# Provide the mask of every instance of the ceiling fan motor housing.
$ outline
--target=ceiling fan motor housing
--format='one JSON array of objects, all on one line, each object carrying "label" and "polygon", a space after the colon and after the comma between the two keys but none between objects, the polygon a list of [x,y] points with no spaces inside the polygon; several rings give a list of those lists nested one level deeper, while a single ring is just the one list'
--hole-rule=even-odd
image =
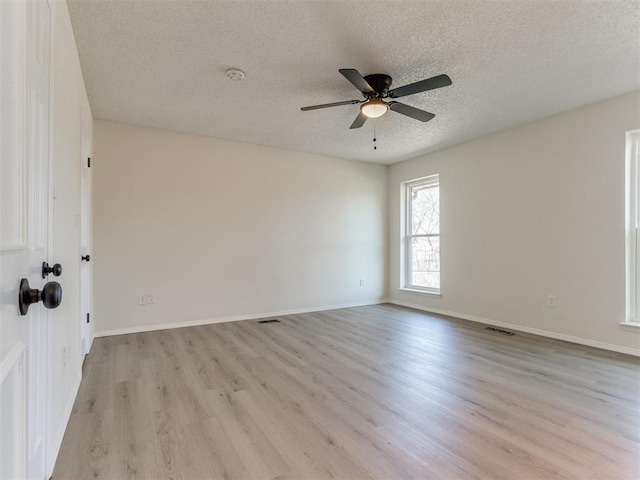
[{"label": "ceiling fan motor housing", "polygon": [[386,96],[390,88],[392,83],[392,79],[389,75],[383,74],[371,74],[364,77],[368,84],[375,90],[375,94],[370,95],[372,96]]}]

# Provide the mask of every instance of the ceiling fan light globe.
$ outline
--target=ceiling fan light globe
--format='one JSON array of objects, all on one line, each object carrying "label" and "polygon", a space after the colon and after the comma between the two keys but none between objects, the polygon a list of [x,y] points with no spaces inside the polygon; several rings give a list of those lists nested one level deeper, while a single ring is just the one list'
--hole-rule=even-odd
[{"label": "ceiling fan light globe", "polygon": [[381,100],[377,99],[372,99],[362,104],[360,108],[362,113],[369,118],[377,118],[383,115],[387,112],[388,108],[387,104]]}]

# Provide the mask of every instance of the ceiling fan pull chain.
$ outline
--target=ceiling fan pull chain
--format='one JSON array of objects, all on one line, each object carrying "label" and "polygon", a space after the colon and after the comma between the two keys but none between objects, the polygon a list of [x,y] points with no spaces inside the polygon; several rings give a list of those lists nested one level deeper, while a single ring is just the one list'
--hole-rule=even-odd
[{"label": "ceiling fan pull chain", "polygon": [[376,118],[373,118],[374,135],[373,138],[374,146],[374,150],[377,150],[377,147],[375,143],[377,141],[376,134]]}]

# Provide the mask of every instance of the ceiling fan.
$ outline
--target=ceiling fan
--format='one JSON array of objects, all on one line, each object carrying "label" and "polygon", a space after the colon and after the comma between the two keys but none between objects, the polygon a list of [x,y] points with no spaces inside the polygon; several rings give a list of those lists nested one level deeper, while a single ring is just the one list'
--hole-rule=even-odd
[{"label": "ceiling fan", "polygon": [[426,122],[434,118],[435,114],[395,101],[386,102],[382,99],[391,98],[398,98],[451,85],[452,81],[447,75],[443,74],[390,90],[392,79],[388,74],[372,74],[363,77],[356,69],[342,69],[338,71],[362,93],[364,100],[351,100],[305,107],[300,108],[305,111],[352,104],[360,104],[360,113],[351,125],[350,129],[361,128],[368,118],[376,118],[381,116],[389,110],[402,114],[420,121]]}]

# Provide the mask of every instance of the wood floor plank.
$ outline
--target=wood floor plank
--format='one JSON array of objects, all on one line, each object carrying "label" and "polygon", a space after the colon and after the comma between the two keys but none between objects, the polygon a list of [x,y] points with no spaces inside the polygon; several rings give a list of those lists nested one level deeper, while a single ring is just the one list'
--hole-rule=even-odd
[{"label": "wood floor plank", "polygon": [[182,478],[208,478],[237,479],[252,478],[243,459],[222,426],[216,418],[210,418],[201,422],[188,425],[182,428],[180,437],[181,449],[189,464],[189,471],[183,473]]},{"label": "wood floor plank", "polygon": [[249,478],[257,478],[264,477],[269,478],[284,474],[289,470],[289,466],[278,451],[238,399],[235,393],[222,394],[214,392],[210,398],[218,422],[237,452],[243,452],[242,460],[246,467]]},{"label": "wood floor plank", "polygon": [[484,330],[482,325],[385,304],[279,317],[280,323],[234,322],[96,339],[83,368],[84,375],[54,472],[53,479],[305,479],[567,479],[628,480],[640,478],[640,359],[522,333],[506,337]]}]

